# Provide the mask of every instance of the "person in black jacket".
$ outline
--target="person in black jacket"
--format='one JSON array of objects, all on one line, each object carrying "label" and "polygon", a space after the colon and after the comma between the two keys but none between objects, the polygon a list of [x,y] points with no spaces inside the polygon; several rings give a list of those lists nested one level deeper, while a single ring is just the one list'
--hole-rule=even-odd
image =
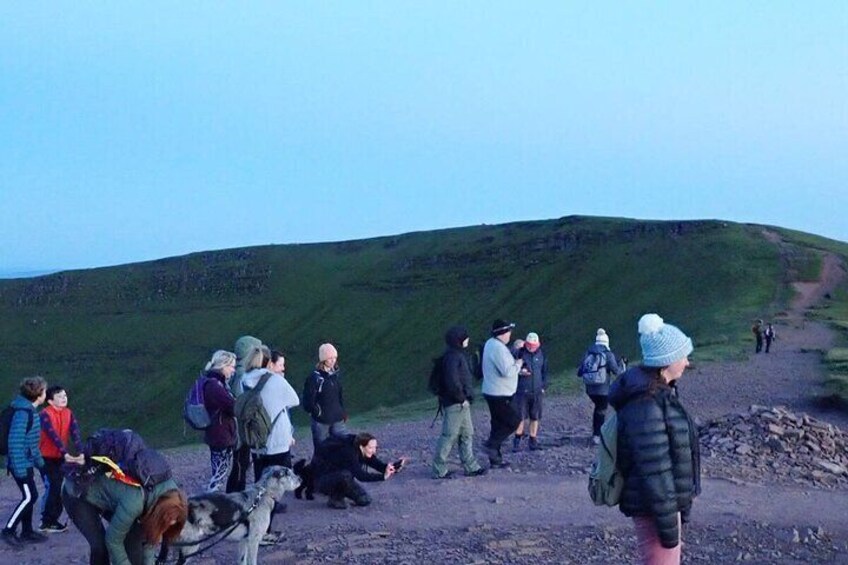
[{"label": "person in black jacket", "polygon": [[697,430],[678,398],[676,384],[689,364],[688,356],[693,350],[692,340],[672,324],[666,324],[657,314],[645,314],[638,323],[642,353],[642,364],[625,372],[611,387],[610,400],[618,415],[617,465],[624,479],[624,486],[619,504],[620,511],[634,520],[640,555],[644,563],[680,563],[681,549],[681,523],[687,523],[693,500],[700,491],[700,464]]},{"label": "person in black jacket", "polygon": [[340,370],[338,366],[338,353],[335,347],[329,343],[324,343],[319,348],[319,361],[314,370],[305,382],[302,397],[302,406],[311,416],[311,428],[314,452],[317,452],[319,444],[330,435],[342,437],[348,433],[345,424],[348,418],[344,405]]},{"label": "person in black jacket", "polygon": [[387,464],[376,457],[377,439],[369,433],[361,433],[342,436],[332,435],[320,443],[311,463],[316,490],[329,496],[328,507],[340,509],[344,509],[348,506],[344,498],[350,498],[356,506],[368,506],[372,501],[367,492],[357,481],[370,482],[388,480],[405,464],[405,458],[401,458],[397,464]]},{"label": "person in black jacket", "polygon": [[486,473],[486,469],[482,468],[475,458],[473,451],[473,436],[474,432],[471,415],[471,403],[473,399],[472,374],[465,351],[469,343],[468,331],[463,327],[454,325],[445,333],[445,340],[447,347],[441,359],[441,371],[442,379],[439,389],[439,402],[443,415],[442,431],[438,441],[432,467],[433,476],[438,479],[449,478],[453,475],[447,468],[447,459],[454,445],[458,442],[459,446],[460,459],[467,476],[478,476]]}]

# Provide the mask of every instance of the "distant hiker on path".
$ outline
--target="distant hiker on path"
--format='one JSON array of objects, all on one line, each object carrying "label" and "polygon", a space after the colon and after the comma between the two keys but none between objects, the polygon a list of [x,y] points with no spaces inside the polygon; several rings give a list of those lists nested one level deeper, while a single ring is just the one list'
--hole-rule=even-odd
[{"label": "distant hiker on path", "polygon": [[595,342],[585,353],[577,373],[583,380],[587,394],[594,405],[592,428],[592,442],[596,445],[600,443],[601,428],[605,420],[610,388],[613,378],[623,373],[626,368],[625,357],[619,361],[609,347],[609,336],[603,328],[596,330]]},{"label": "distant hiker on path", "polygon": [[[34,409],[45,402],[47,385],[42,377],[37,376],[24,379],[20,385],[20,393],[13,400],[11,404],[13,411],[8,431],[8,444],[7,471],[11,474],[21,493],[21,500],[15,507],[6,522],[1,534],[3,541],[16,549],[27,543],[36,543],[45,541],[48,537],[33,530],[32,521],[33,512],[38,496],[34,475],[34,468],[42,469],[45,464],[39,449],[40,431],[40,420]],[[15,535],[19,524],[21,529],[20,535]]]},{"label": "distant hiker on path", "polygon": [[511,332],[516,325],[497,318],[492,325],[491,337],[485,342],[482,361],[482,369],[483,375],[482,392],[490,410],[491,429],[489,437],[484,445],[492,467],[504,467],[509,465],[503,459],[501,451],[502,443],[517,430],[521,419],[511,403],[517,389],[518,374],[524,363],[523,359],[515,359],[506,344],[510,342]]},{"label": "distant hiker on path", "polygon": [[[247,478],[247,473],[251,465],[250,447],[239,442],[235,450],[233,460],[233,467],[227,482],[226,493],[240,492],[245,489]],[[237,339],[234,346],[234,352],[236,356],[236,367],[234,375],[230,378],[230,387],[234,397],[238,398],[243,391],[241,387],[241,381],[246,369],[245,363],[247,355],[255,346],[262,346],[261,340],[252,336],[246,335]]]},{"label": "distant hiker on path", "polygon": [[751,329],[751,330],[755,337],[756,346],[755,347],[755,353],[761,353],[763,346],[763,337],[764,339],[763,330],[763,319],[758,319],[754,324]]},{"label": "distant hiker on path", "polygon": [[212,421],[211,425],[204,430],[204,440],[210,450],[211,475],[207,488],[207,492],[219,492],[225,490],[228,478],[232,475],[237,441],[236,424],[234,412],[235,399],[231,393],[229,386],[236,369],[236,354],[227,351],[217,350],[205,367],[203,387],[204,403]]},{"label": "distant hiker on path", "polygon": [[541,450],[538,440],[538,435],[544,397],[548,376],[548,363],[546,354],[541,347],[541,343],[537,333],[529,332],[522,346],[517,352],[517,358],[523,360],[523,365],[519,372],[516,394],[514,398],[514,406],[521,419],[513,440],[513,451],[519,451],[525,432],[525,421],[529,420],[529,450]]},{"label": "distant hiker on path", "polygon": [[68,394],[62,386],[54,385],[46,389],[46,398],[47,406],[40,412],[41,433],[39,447],[45,464],[41,472],[42,479],[45,485],[45,498],[42,508],[41,524],[39,530],[46,533],[67,531],[67,525],[60,522],[63,506],[61,498],[61,490],[63,478],[62,466],[67,461],[69,456],[81,453],[83,448],[82,440],[79,426],[68,404]]},{"label": "distant hiker on path", "polygon": [[[351,499],[356,506],[368,506],[371,502],[371,497],[357,481],[370,482],[388,480],[406,463],[404,457],[394,464],[387,464],[376,457],[377,447],[377,439],[369,433],[360,433],[341,436],[332,435],[320,443],[312,459],[312,465],[316,489],[320,492],[329,496],[328,507],[344,510],[347,506],[345,498]],[[376,471],[371,473],[368,469]]]},{"label": "distant hiker on path", "polygon": [[340,370],[338,366],[338,351],[331,343],[324,343],[319,348],[318,355],[319,361],[312,373],[305,381],[302,397],[303,407],[311,416],[311,428],[314,452],[318,450],[318,445],[330,435],[344,436],[348,433],[345,424],[348,418],[344,405]]},{"label": "distant hiker on path", "polygon": [[459,326],[454,326],[445,333],[446,349],[442,357],[437,362],[441,363],[441,384],[439,388],[439,401],[443,416],[442,430],[437,444],[432,466],[433,476],[438,479],[451,478],[452,472],[447,469],[447,459],[454,445],[458,443],[460,459],[467,476],[478,476],[486,473],[486,469],[480,466],[473,454],[473,438],[474,432],[471,413],[471,404],[473,400],[472,375],[466,351],[470,340],[466,328]]},{"label": "distant hiker on path", "polygon": [[765,353],[769,353],[772,342],[776,337],[776,334],[773,327],[772,323],[768,323],[763,333],[765,340]]},{"label": "distant hiker on path", "polygon": [[700,493],[700,460],[697,430],[678,398],[676,384],[689,364],[688,356],[693,350],[691,339],[675,326],[665,323],[657,314],[646,314],[639,320],[638,328],[642,353],[642,364],[625,372],[611,387],[610,402],[617,412],[618,422],[617,451],[617,465],[624,478],[624,485],[619,504],[620,512],[634,520],[639,554],[644,564],[679,564],[681,557],[681,523],[687,523],[693,500]]}]

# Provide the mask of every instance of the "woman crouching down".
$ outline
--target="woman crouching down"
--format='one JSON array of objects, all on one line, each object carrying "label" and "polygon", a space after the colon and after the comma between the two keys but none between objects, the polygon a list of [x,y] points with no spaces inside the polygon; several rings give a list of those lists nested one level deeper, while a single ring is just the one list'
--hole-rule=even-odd
[{"label": "woman crouching down", "polygon": [[[90,545],[90,565],[147,565],[155,563],[155,547],[163,541],[170,543],[179,537],[187,517],[187,503],[184,495],[173,480],[164,481],[153,488],[147,495],[148,504],[145,508],[145,493],[140,487],[124,483],[105,475],[98,475],[81,496],[74,481],[65,479],[62,495],[68,515]],[[109,522],[105,530],[102,519]]]},{"label": "woman crouching down", "polygon": [[700,493],[700,469],[697,430],[678,398],[676,384],[689,364],[688,356],[693,350],[692,340],[672,324],[666,324],[657,314],[645,314],[638,323],[642,353],[642,364],[625,372],[611,387],[610,402],[618,414],[618,445],[617,462],[624,479],[624,486],[619,505],[620,510],[634,520],[640,556],[643,563],[653,565],[679,564],[681,559],[681,523],[687,522],[694,497]]}]

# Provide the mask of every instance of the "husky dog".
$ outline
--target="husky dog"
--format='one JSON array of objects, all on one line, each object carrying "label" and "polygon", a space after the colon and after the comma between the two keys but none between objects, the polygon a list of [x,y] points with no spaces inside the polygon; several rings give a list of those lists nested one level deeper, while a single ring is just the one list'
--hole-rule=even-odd
[{"label": "husky dog", "polygon": [[312,465],[304,459],[299,459],[294,465],[294,470],[301,480],[300,486],[295,489],[294,494],[297,499],[301,499],[305,491],[306,500],[314,500],[314,479]]},{"label": "husky dog", "polygon": [[188,518],[177,542],[178,564],[182,564],[199,549],[217,541],[224,535],[227,540],[239,542],[239,565],[258,565],[258,547],[270,524],[275,503],[280,501],[286,491],[292,491],[300,486],[301,480],[292,470],[281,466],[273,466],[265,469],[259,482],[240,492],[227,494],[215,492],[196,495],[188,498]]}]

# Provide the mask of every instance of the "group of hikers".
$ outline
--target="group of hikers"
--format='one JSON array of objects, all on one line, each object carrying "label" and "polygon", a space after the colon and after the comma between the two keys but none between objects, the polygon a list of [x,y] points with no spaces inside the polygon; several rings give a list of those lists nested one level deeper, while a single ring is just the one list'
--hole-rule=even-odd
[{"label": "group of hikers", "polygon": [[[313,455],[308,468],[308,499],[312,488],[327,496],[330,508],[347,508],[347,501],[366,507],[372,499],[359,482],[389,480],[408,463],[406,457],[389,464],[377,458],[377,440],[372,434],[348,431],[338,350],[332,343],[320,344],[316,363],[299,396],[285,377],[285,356],[251,335],[237,339],[233,352],[218,349],[212,356],[195,385],[210,420],[202,428],[210,453],[209,492],[237,492],[245,489],[251,464],[255,482],[269,466],[293,467],[292,448],[296,445],[289,411],[300,404],[310,416]],[[676,383],[686,369],[693,344],[684,333],[655,314],[645,314],[638,324],[643,363],[631,368],[611,351],[607,331],[598,328],[578,370],[593,405],[592,443],[599,444],[607,407],[612,405],[618,416],[617,467],[624,479],[619,509],[634,520],[640,554],[645,563],[680,563],[681,528],[701,487],[697,431],[677,395]],[[61,387],[49,387],[40,376],[23,380],[10,417],[8,468],[23,496],[4,526],[2,540],[14,547],[45,541],[45,533],[66,531],[67,525],[58,521],[63,507],[91,547],[90,563],[146,563],[157,543],[176,540],[187,518],[187,499],[172,479],[160,482],[150,494],[117,470],[98,476],[82,490],[71,476],[62,481],[62,466],[85,465],[92,454],[84,454],[80,432]],[[511,435],[513,450],[540,450],[539,432],[548,377],[548,361],[537,332],[512,342],[515,324],[497,318],[478,356],[469,351],[470,336],[464,327],[452,326],[445,334],[446,349],[434,367],[431,390],[438,395],[443,420],[430,469],[435,480],[453,477],[447,461],[454,446],[458,445],[460,462],[466,476],[482,476],[492,469],[508,466],[501,449]],[[471,410],[475,373],[480,373],[491,425],[483,447],[489,466],[482,466],[473,453],[474,433]],[[39,533],[32,528],[32,514],[38,494],[34,478],[36,468],[41,473],[47,493]],[[274,544],[280,535],[269,529],[262,542]],[[49,406],[36,415],[36,409],[46,400]],[[283,503],[274,511],[286,511]]]},{"label": "group of hikers", "polygon": [[755,338],[755,353],[759,353],[763,351],[764,343],[765,345],[764,353],[769,353],[772,343],[776,338],[776,334],[772,322],[764,323],[763,319],[757,319],[752,326],[751,330]]}]

